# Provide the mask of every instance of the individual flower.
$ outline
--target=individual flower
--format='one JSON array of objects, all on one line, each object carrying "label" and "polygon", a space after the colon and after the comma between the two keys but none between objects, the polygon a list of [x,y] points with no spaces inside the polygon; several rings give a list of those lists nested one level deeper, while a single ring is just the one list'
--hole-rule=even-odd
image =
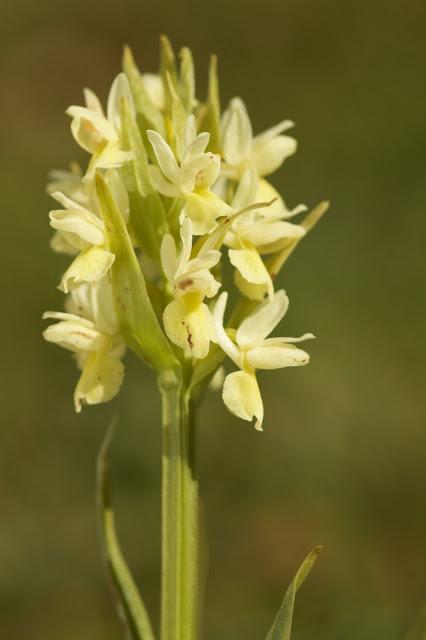
[{"label": "individual flower", "polygon": [[205,152],[211,135],[205,132],[197,135],[196,130],[195,119],[192,114],[186,121],[184,134],[183,149],[179,163],[171,148],[158,132],[151,130],[146,131],[153,149],[159,166],[152,166],[152,177],[157,189],[162,195],[173,198],[183,198],[185,202],[181,212],[181,218],[186,217],[190,218],[192,222],[192,234],[201,235],[209,232],[216,227],[216,219],[229,213],[231,209],[220,197],[210,190],[220,174],[220,156],[209,152]]},{"label": "individual flower", "polygon": [[135,113],[134,106],[126,74],[120,73],[113,82],[109,93],[107,105],[107,114],[105,115],[101,104],[97,96],[89,89],[84,89],[84,94],[86,106],[70,106],[65,112],[72,117],[71,128],[72,133],[78,144],[92,155],[87,176],[91,176],[95,168],[116,168],[121,166],[132,158],[131,152],[121,149],[120,134],[121,128],[120,107],[121,99],[125,97],[131,110]]},{"label": "individual flower", "polygon": [[288,210],[278,192],[265,179],[258,179],[255,170],[247,168],[241,179],[232,203],[232,209],[241,209],[253,202],[271,202],[270,206],[248,211],[236,219],[226,236],[225,243],[229,248],[229,257],[232,264],[236,269],[235,278],[236,284],[242,293],[253,300],[262,300],[266,294],[273,298],[273,286],[271,277],[260,255],[272,253],[281,249],[290,241],[305,235],[305,230],[302,226],[288,222],[288,219],[307,209],[304,205],[299,205],[292,210]]},{"label": "individual flower", "polygon": [[315,337],[309,333],[297,338],[266,338],[284,317],[290,301],[284,291],[280,290],[275,295],[274,299],[266,301],[258,306],[252,313],[243,320],[236,332],[226,331],[223,322],[228,293],[224,292],[219,296],[213,311],[217,342],[224,352],[230,357],[240,370],[227,375],[223,387],[223,399],[226,406],[234,415],[248,421],[256,417],[255,429],[262,430],[264,412],[262,399],[256,377],[256,369],[276,369],[291,366],[300,366],[309,363],[309,354],[293,345],[293,343]]},{"label": "individual flower", "polygon": [[[54,237],[53,248],[57,251],[77,256],[63,274],[59,288],[67,294],[72,288],[84,282],[96,282],[104,277],[114,262],[115,256],[107,248],[105,231],[103,221],[98,212],[98,204],[93,188],[91,188],[89,198],[89,209],[58,191],[51,193],[52,197],[63,206],[63,209],[52,210],[49,215],[51,226],[58,232]],[[116,202],[124,217],[128,217],[128,196],[120,177],[116,171],[111,170],[106,173],[106,179]]]},{"label": "individual flower", "polygon": [[124,374],[124,366],[121,360],[125,352],[125,344],[119,332],[114,310],[111,286],[108,278],[104,278],[100,283],[82,285],[71,292],[66,303],[66,312],[45,312],[43,319],[54,319],[59,321],[47,327],[43,334],[45,339],[71,351],[75,354],[76,363],[81,372],[74,394],[75,411],[80,412],[82,404],[92,405],[109,401],[117,394],[121,386]]},{"label": "individual flower", "polygon": [[208,353],[211,340],[215,338],[214,325],[209,308],[203,301],[205,297],[210,298],[215,296],[221,285],[214,277],[210,271],[219,261],[221,256],[220,251],[202,246],[199,252],[195,257],[191,258],[192,245],[192,224],[190,218],[184,218],[181,225],[181,235],[182,247],[178,255],[173,237],[169,234],[164,236],[161,248],[161,258],[163,270],[172,292],[174,299],[166,306],[163,316],[164,327],[169,338],[173,343],[182,348],[185,354],[194,358],[204,358]]},{"label": "individual flower", "polygon": [[240,98],[234,98],[223,115],[221,124],[223,157],[225,161],[222,165],[222,174],[232,179],[238,179],[249,166],[255,168],[259,176],[266,176],[276,171],[281,165],[285,159],[295,153],[297,146],[295,139],[282,133],[295,125],[292,121],[286,120],[254,137],[251,124],[245,105]]}]

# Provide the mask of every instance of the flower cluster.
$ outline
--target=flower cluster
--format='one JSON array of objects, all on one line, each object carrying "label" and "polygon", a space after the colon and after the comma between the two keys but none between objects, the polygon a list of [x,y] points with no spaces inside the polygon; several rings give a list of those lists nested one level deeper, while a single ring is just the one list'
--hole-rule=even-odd
[{"label": "flower cluster", "polygon": [[[53,251],[72,257],[60,280],[59,289],[66,295],[65,312],[47,312],[44,317],[57,320],[44,331],[45,339],[73,351],[81,374],[74,395],[75,407],[107,401],[118,393],[125,372],[122,360],[127,344],[158,371],[179,366],[190,388],[208,382],[226,354],[238,369],[224,378],[223,399],[230,412],[262,429],[263,407],[255,370],[304,365],[310,360],[308,354],[293,343],[313,337],[310,333],[298,338],[267,338],[286,313],[289,299],[283,290],[274,291],[273,279],[290,253],[326,207],[325,203],[299,224],[291,220],[307,209],[303,204],[290,209],[268,179],[296,150],[296,140],[286,133],[294,125],[288,119],[255,136],[246,106],[240,98],[233,98],[222,114],[220,106],[215,57],[210,64],[208,99],[200,102],[196,96],[192,57],[189,49],[182,49],[179,66],[167,38],[161,40],[161,62],[159,74],[140,74],[128,49],[124,52],[123,71],[115,79],[109,92],[106,113],[94,92],[84,89],[85,106],[71,106],[66,110],[71,119],[71,132],[79,146],[90,155],[85,171],[72,163],[70,171],[52,171],[48,192],[60,206],[50,212],[50,225],[55,231],[51,241]],[[223,320],[228,295],[223,289],[228,263],[240,299],[226,327]]]}]

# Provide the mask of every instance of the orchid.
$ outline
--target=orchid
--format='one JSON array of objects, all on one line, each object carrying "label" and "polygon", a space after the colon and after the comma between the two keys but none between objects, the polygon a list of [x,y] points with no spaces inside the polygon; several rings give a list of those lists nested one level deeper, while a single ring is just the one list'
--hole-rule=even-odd
[{"label": "orchid", "polygon": [[294,239],[299,239],[305,235],[305,230],[302,226],[288,222],[288,219],[306,210],[305,205],[298,205],[290,212],[286,207],[279,193],[265,180],[257,178],[256,172],[252,169],[247,169],[242,177],[232,202],[232,208],[242,208],[250,202],[271,201],[270,207],[259,209],[252,209],[236,219],[226,236],[225,243],[229,248],[229,255],[231,263],[235,268],[235,282],[240,291],[251,299],[261,301],[267,293],[271,299],[274,293],[272,279],[260,255],[273,253],[281,249]]},{"label": "orchid", "polygon": [[[162,537],[161,640],[198,640],[198,495],[195,410],[208,390],[223,387],[222,396],[229,411],[262,431],[264,407],[257,379],[258,370],[306,365],[310,356],[294,343],[314,337],[310,333],[297,338],[268,337],[288,310],[289,299],[283,290],[275,291],[274,282],[290,254],[327,209],[328,203],[321,203],[296,224],[292,219],[307,209],[303,204],[289,210],[279,192],[265,179],[296,151],[296,141],[284,133],[294,124],[287,119],[255,137],[243,100],[235,97],[222,115],[220,106],[216,57],[211,57],[207,100],[197,100],[194,64],[190,50],[183,47],[177,60],[168,38],[161,37],[161,60],[159,73],[140,73],[128,46],[123,53],[123,70],[112,83],[105,113],[96,94],[85,88],[85,106],[68,107],[74,139],[90,155],[85,168],[72,163],[69,171],[51,172],[47,192],[59,205],[48,214],[54,232],[50,245],[54,251],[71,258],[58,286],[65,295],[64,311],[46,312],[43,317],[55,321],[42,332],[46,340],[71,351],[81,373],[74,391],[74,410],[112,400],[118,394],[124,377],[123,359],[127,348],[153,371],[162,400],[163,453],[162,458]],[[99,458],[98,492],[105,552],[121,615],[135,640],[155,640],[148,614],[119,547],[109,498],[105,443]],[[295,593],[319,552],[315,549],[298,571],[267,639],[289,639]],[[238,297],[225,329],[224,316],[232,279],[227,276],[231,263]],[[222,363],[227,355],[238,369],[225,376]]]},{"label": "orchid", "polygon": [[163,318],[166,332],[170,340],[182,349],[189,356],[200,359],[206,356],[209,349],[210,341],[214,339],[214,326],[209,308],[203,301],[204,297],[213,298],[222,284],[214,278],[210,271],[219,261],[221,256],[220,251],[203,247],[197,255],[191,259],[192,241],[192,224],[190,218],[185,218],[182,223],[181,230],[182,247],[178,256],[173,237],[169,234],[164,236],[161,249],[161,255],[163,270],[174,294],[174,300],[167,305],[164,311]]},{"label": "orchid", "polygon": [[89,166],[88,175],[92,175],[95,168],[116,168],[121,166],[132,158],[131,152],[122,149],[120,139],[120,100],[125,97],[134,112],[133,102],[126,76],[122,73],[115,78],[109,93],[106,116],[98,97],[89,89],[85,88],[84,93],[86,107],[70,106],[67,110],[67,114],[72,117],[71,130],[76,142],[93,156]]},{"label": "orchid", "polygon": [[290,301],[284,291],[280,290],[275,295],[274,300],[265,302],[257,307],[240,325],[235,333],[235,340],[231,339],[224,328],[223,321],[228,294],[224,291],[217,300],[213,313],[217,341],[222,349],[241,370],[226,376],[223,389],[223,400],[230,411],[238,417],[248,421],[256,418],[255,428],[261,431],[264,414],[263,404],[255,373],[257,369],[276,369],[285,367],[306,365],[309,361],[309,355],[304,351],[294,346],[294,343],[314,338],[313,334],[307,333],[298,338],[266,338],[284,317]]},{"label": "orchid", "polygon": [[67,301],[67,312],[46,312],[42,318],[58,320],[58,322],[49,326],[43,333],[45,339],[73,352],[81,374],[74,393],[74,402],[77,413],[81,411],[82,403],[91,405],[110,400],[118,393],[124,376],[124,366],[121,360],[126,349],[124,341],[119,333],[112,302],[112,289],[108,279],[104,278],[101,282],[94,285],[86,284],[72,291]]},{"label": "orchid", "polygon": [[183,149],[179,163],[171,148],[158,132],[151,130],[146,131],[148,138],[153,148],[158,164],[151,167],[151,175],[157,189],[162,195],[173,198],[183,198],[185,203],[181,211],[181,218],[186,216],[190,218],[193,224],[193,233],[198,236],[207,233],[216,228],[216,219],[220,216],[227,215],[230,211],[230,207],[209,188],[217,181],[220,171],[220,157],[216,154],[205,152],[211,136],[206,132],[197,135],[194,115],[191,115],[185,123]]},{"label": "orchid", "polygon": [[291,137],[282,134],[295,124],[289,120],[284,120],[277,125],[256,136],[253,136],[252,127],[245,105],[240,98],[234,98],[223,115],[221,125],[224,162],[222,169],[223,175],[233,179],[238,179],[248,167],[254,167],[260,177],[265,176],[274,172],[279,168],[286,158],[294,154],[297,147],[296,141]]}]

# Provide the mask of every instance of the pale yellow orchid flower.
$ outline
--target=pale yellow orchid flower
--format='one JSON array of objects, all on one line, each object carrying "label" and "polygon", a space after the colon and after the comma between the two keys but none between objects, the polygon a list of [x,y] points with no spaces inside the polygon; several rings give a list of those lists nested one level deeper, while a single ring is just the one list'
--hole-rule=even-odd
[{"label": "pale yellow orchid flower", "polygon": [[252,209],[237,218],[225,238],[225,243],[229,248],[229,257],[232,264],[236,269],[235,276],[235,283],[243,294],[251,299],[261,301],[268,294],[272,299],[273,295],[273,285],[271,277],[260,255],[271,253],[279,250],[293,239],[300,238],[306,234],[305,230],[302,226],[288,222],[290,218],[307,209],[304,205],[298,205],[292,210],[288,210],[281,196],[270,183],[263,179],[258,179],[256,171],[248,168],[243,175],[231,204],[233,209],[241,209],[253,202],[267,201],[272,202],[269,207],[258,209]]},{"label": "pale yellow orchid flower", "polygon": [[157,190],[164,196],[184,199],[185,203],[181,213],[181,221],[185,216],[192,220],[192,234],[197,235],[208,233],[217,226],[216,221],[218,217],[229,214],[232,210],[221,198],[210,189],[216,181],[220,172],[220,156],[209,152],[205,152],[211,134],[205,132],[197,135],[196,130],[195,119],[192,114],[186,121],[184,136],[184,148],[179,162],[171,148],[158,132],[151,130],[146,131],[148,138],[153,148],[158,164],[151,167],[152,177]]},{"label": "pale yellow orchid flower", "polygon": [[220,251],[202,247],[198,255],[191,259],[192,243],[192,224],[190,218],[184,218],[181,227],[182,247],[178,255],[173,237],[169,234],[164,236],[161,248],[161,258],[163,270],[173,294],[174,298],[165,308],[163,316],[164,327],[170,340],[182,349],[187,356],[200,359],[207,355],[211,341],[214,337],[214,325],[209,308],[203,301],[205,297],[210,298],[216,295],[221,283],[216,280],[210,271],[219,261],[221,256]]},{"label": "pale yellow orchid flower", "polygon": [[[76,256],[63,275],[59,287],[64,293],[68,293],[74,287],[85,282],[95,282],[101,280],[108,272],[114,261],[115,257],[108,249],[106,245],[106,238],[103,220],[99,217],[97,199],[90,184],[88,188],[89,209],[58,191],[51,193],[52,197],[64,207],[53,210],[49,213],[50,224],[57,232],[53,239],[53,248],[58,251]],[[120,177],[116,170],[109,170],[105,176],[115,201],[126,220],[129,214],[128,196]]]},{"label": "pale yellow orchid flower", "polygon": [[254,137],[251,124],[244,102],[239,98],[234,98],[223,115],[221,125],[223,158],[222,175],[234,179],[239,179],[247,168],[254,167],[260,177],[271,174],[279,168],[286,158],[294,154],[297,148],[297,144],[294,138],[282,134],[287,130],[295,125],[292,121],[286,120]]},{"label": "pale yellow orchid flower", "polygon": [[80,413],[82,404],[92,405],[109,401],[118,393],[124,376],[124,366],[121,361],[126,349],[125,344],[119,332],[114,311],[111,286],[107,277],[97,284],[85,284],[73,290],[66,303],[67,312],[45,312],[43,319],[53,319],[59,321],[47,327],[43,334],[45,339],[73,352],[81,374],[74,393],[74,403],[76,411]]},{"label": "pale yellow orchid flower", "polygon": [[70,106],[65,112],[72,117],[71,128],[72,134],[79,145],[92,155],[87,176],[91,177],[95,168],[117,168],[132,159],[132,153],[121,148],[120,135],[121,128],[120,107],[121,98],[125,98],[134,116],[135,110],[126,74],[120,73],[113,82],[109,93],[107,105],[107,114],[105,115],[101,104],[97,96],[90,90],[86,88],[84,94],[86,106]]},{"label": "pale yellow orchid flower", "polygon": [[225,291],[219,296],[213,311],[217,343],[241,370],[227,375],[223,387],[223,399],[226,406],[235,415],[249,422],[256,418],[255,428],[261,431],[264,414],[263,404],[256,376],[256,369],[274,369],[292,366],[300,366],[309,363],[309,355],[304,351],[296,347],[292,343],[312,338],[312,334],[308,333],[298,338],[266,338],[283,318],[288,308],[289,301],[285,291],[281,290],[275,293],[274,299],[266,301],[258,306],[252,313],[243,320],[235,334],[235,339],[231,339],[225,329],[223,320],[228,295]]}]

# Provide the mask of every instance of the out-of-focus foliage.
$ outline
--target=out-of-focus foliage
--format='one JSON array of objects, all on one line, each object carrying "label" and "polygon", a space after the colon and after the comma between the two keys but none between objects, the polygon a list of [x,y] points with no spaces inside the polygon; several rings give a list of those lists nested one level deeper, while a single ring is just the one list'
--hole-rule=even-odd
[{"label": "out-of-focus foliage", "polygon": [[230,416],[215,396],[210,396],[201,413],[200,444],[203,515],[210,539],[204,554],[207,640],[262,638],[279,606],[279,596],[307,551],[320,542],[325,546],[321,559],[297,597],[293,637],[308,640],[400,640],[421,606],[425,592],[425,454],[424,333],[426,124],[423,85],[426,9],[423,2],[286,1],[244,2],[124,2],[107,5],[24,0],[2,6],[0,67],[2,80],[1,124],[2,262],[2,343],[0,505],[0,635],[9,638],[114,639],[121,637],[101,567],[94,507],[95,458],[106,427],[116,407],[122,415],[112,458],[118,533],[151,612],[159,608],[159,408],[151,379],[128,357],[129,374],[118,402],[75,416],[69,394],[77,372],[60,351],[42,343],[40,315],[45,308],[58,308],[60,294],[52,294],[64,262],[46,250],[50,234],[46,219],[50,203],[44,192],[47,171],[81,156],[66,129],[65,107],[81,100],[81,86],[90,86],[104,97],[112,77],[119,69],[122,43],[129,42],[141,67],[156,69],[159,32],[166,32],[177,47],[187,43],[196,54],[202,84],[210,52],[218,53],[223,103],[235,93],[243,94],[259,131],[284,116],[295,119],[299,151],[276,176],[275,182],[291,206],[304,198],[309,206],[326,197],[333,201],[330,211],[279,276],[293,303],[287,317],[288,334],[306,325],[320,338],[311,345],[311,365],[303,371],[261,377],[268,414],[262,435]]}]

